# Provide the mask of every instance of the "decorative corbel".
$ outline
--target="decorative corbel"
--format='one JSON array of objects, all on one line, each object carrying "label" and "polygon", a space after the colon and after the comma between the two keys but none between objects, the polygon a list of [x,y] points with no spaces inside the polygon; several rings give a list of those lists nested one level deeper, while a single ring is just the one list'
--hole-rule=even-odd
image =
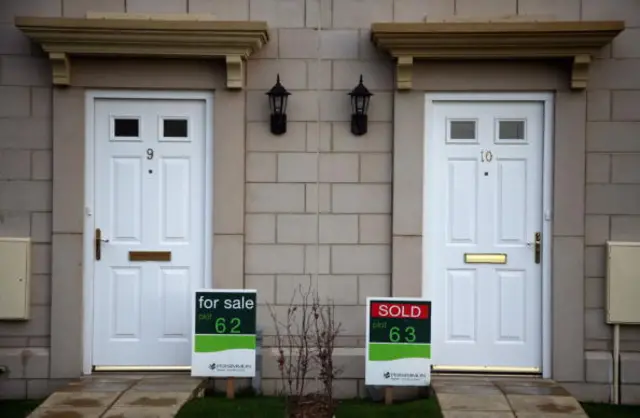
[{"label": "decorative corbel", "polygon": [[587,87],[589,67],[591,60],[591,56],[587,54],[581,54],[573,57],[572,69],[571,78],[571,89],[584,89]]},{"label": "decorative corbel", "polygon": [[48,54],[52,65],[53,83],[55,85],[61,85],[66,86],[70,85],[70,62],[68,57],[66,53],[52,52]]},{"label": "decorative corbel", "polygon": [[244,62],[243,58],[239,55],[227,55],[226,58],[227,86],[228,89],[242,89],[244,86]]},{"label": "decorative corbel", "polygon": [[413,65],[413,56],[400,56],[397,58],[396,71],[396,82],[398,90],[410,90],[412,87]]}]

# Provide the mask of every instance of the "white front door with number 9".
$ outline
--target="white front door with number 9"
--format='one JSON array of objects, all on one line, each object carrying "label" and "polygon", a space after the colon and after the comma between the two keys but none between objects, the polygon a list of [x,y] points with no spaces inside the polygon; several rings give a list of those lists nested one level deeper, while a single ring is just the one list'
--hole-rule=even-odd
[{"label": "white front door with number 9", "polygon": [[96,99],[94,118],[95,162],[94,192],[95,196],[95,228],[100,230],[103,240],[99,244],[99,255],[94,262],[93,295],[93,344],[92,361],[94,366],[189,366],[191,359],[191,298],[193,290],[204,287],[205,253],[205,209],[205,164],[205,121],[207,117],[205,100],[115,99]]}]

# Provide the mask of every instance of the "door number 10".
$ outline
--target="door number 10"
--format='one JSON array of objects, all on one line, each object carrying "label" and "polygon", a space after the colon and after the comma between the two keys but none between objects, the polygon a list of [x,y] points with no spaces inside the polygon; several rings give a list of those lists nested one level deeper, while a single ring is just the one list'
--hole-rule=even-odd
[{"label": "door number 10", "polygon": [[481,150],[481,162],[491,162],[493,158],[493,155],[491,151],[487,150]]}]

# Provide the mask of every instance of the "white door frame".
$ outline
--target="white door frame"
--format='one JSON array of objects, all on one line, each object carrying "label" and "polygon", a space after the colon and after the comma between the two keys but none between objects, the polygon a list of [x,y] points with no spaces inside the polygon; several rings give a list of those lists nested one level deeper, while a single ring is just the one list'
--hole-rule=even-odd
[{"label": "white door frame", "polygon": [[[554,110],[553,93],[510,93],[446,93],[426,94],[425,99],[423,173],[423,237],[427,222],[428,205],[426,192],[427,182],[427,138],[433,134],[431,129],[435,102],[457,101],[476,102],[481,101],[488,102],[505,101],[534,102],[543,103],[544,113],[543,124],[543,167],[542,180],[543,184],[542,237],[542,334],[542,377],[551,378],[552,320],[551,314],[552,294],[551,290],[552,244],[552,202],[553,180],[553,132]],[[422,288],[423,297],[430,298],[433,293],[431,282],[427,280],[427,269],[424,262],[428,246],[424,238],[422,249]]]},{"label": "white door frame", "polygon": [[93,355],[93,322],[94,240],[95,225],[93,216],[95,199],[94,191],[95,171],[94,159],[95,155],[95,138],[94,134],[95,100],[104,98],[121,99],[201,100],[205,102],[205,179],[204,183],[205,191],[205,203],[204,272],[205,282],[203,286],[207,288],[213,285],[205,279],[212,277],[213,214],[213,103],[214,96],[213,92],[169,91],[123,90],[86,90],[85,95],[85,156],[84,169],[85,173],[84,188],[85,203],[84,212],[83,253],[83,374],[88,375],[92,373]]}]

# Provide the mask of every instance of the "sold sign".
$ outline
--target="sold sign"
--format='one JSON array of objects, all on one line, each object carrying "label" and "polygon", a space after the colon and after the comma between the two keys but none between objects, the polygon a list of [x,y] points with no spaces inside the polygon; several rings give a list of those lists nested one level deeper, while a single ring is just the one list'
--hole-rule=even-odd
[{"label": "sold sign", "polygon": [[401,386],[421,386],[428,385],[430,381],[431,349],[431,302],[423,299],[401,298],[367,298],[367,336],[366,359],[366,375],[365,384],[370,385]]}]

